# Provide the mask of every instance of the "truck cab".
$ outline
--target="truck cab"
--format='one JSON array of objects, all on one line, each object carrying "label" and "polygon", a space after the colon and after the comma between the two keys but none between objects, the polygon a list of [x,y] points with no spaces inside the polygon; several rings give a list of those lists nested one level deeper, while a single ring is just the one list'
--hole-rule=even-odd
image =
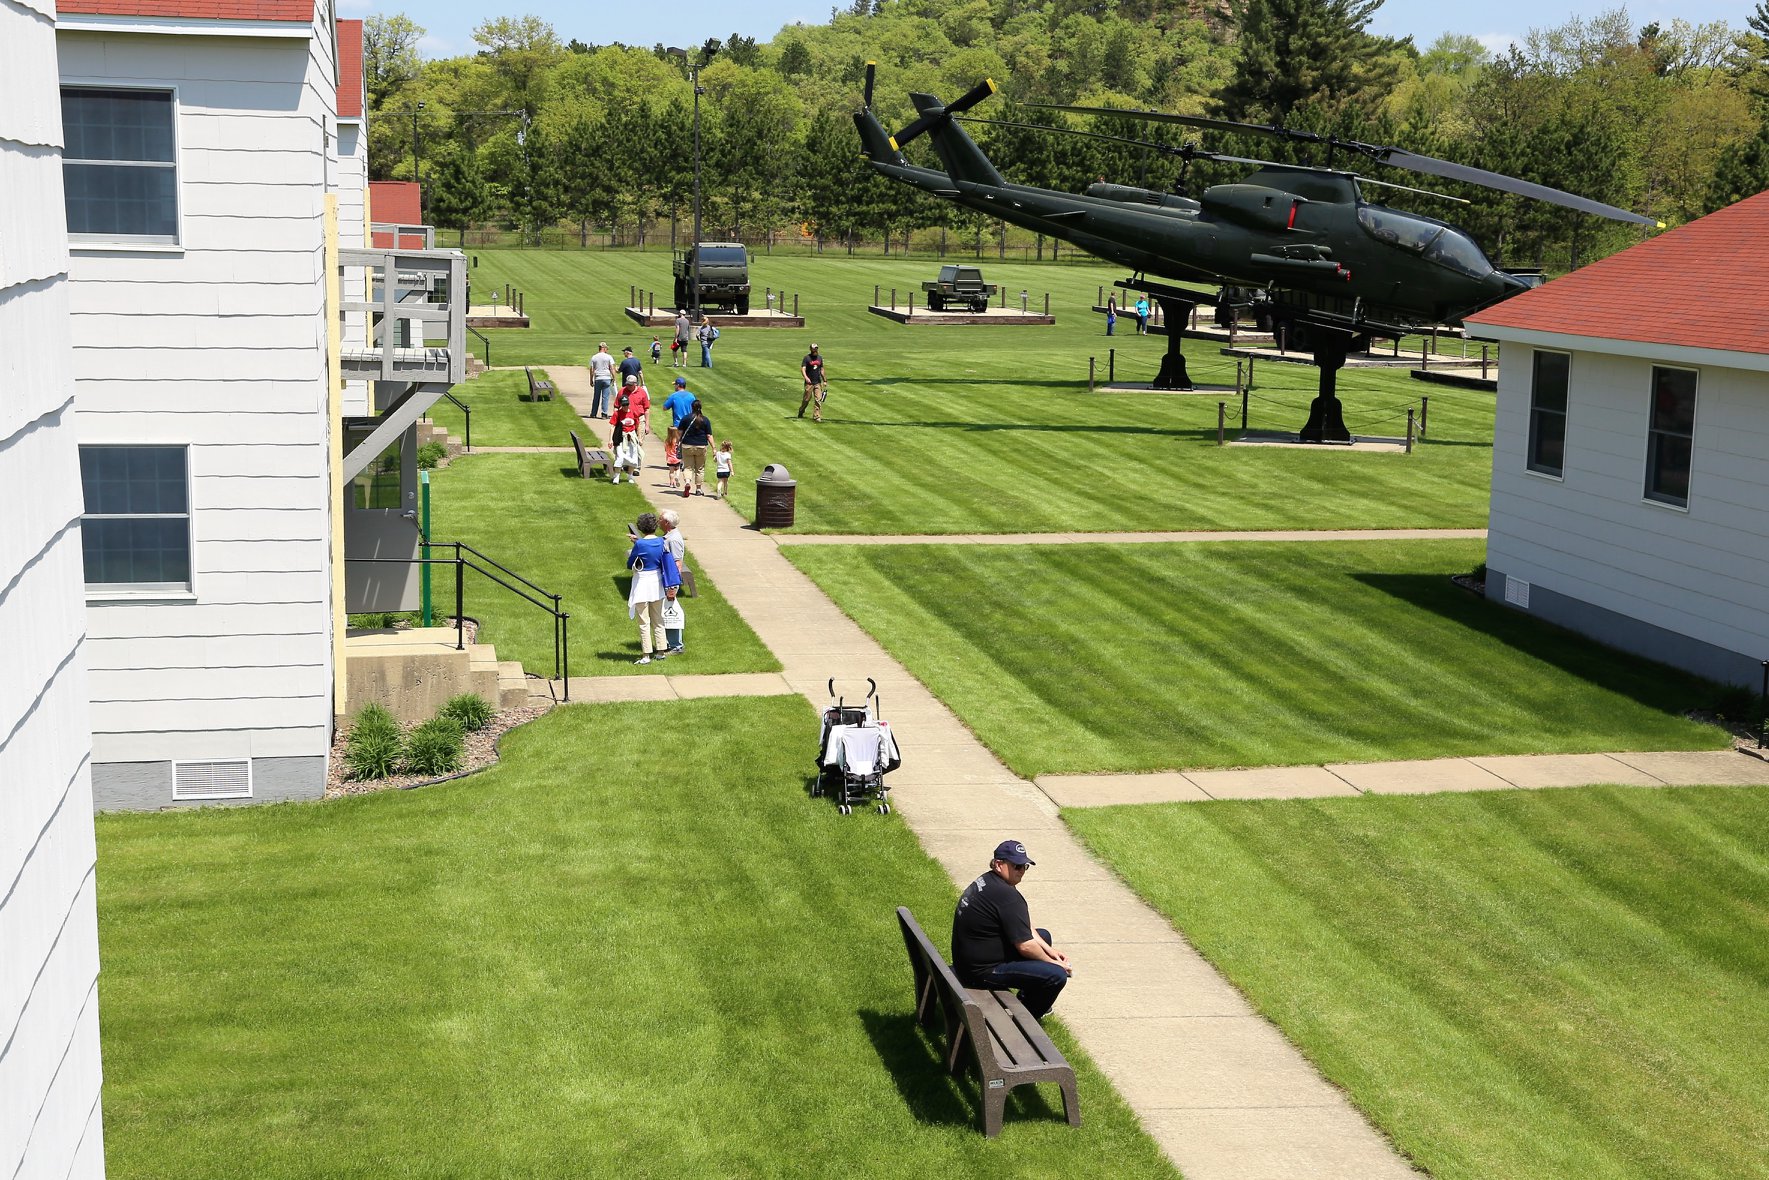
[{"label": "truck cab", "polygon": [[[679,310],[695,306],[703,310],[733,311],[741,316],[749,314],[750,288],[746,248],[739,242],[701,242],[676,252],[673,265],[675,305]],[[695,262],[698,257],[698,291],[694,291],[695,277]]]},{"label": "truck cab", "polygon": [[974,312],[985,312],[998,287],[984,281],[979,267],[967,265],[943,265],[936,280],[922,282],[922,287],[927,296],[929,310],[940,311],[951,305],[965,306]]}]

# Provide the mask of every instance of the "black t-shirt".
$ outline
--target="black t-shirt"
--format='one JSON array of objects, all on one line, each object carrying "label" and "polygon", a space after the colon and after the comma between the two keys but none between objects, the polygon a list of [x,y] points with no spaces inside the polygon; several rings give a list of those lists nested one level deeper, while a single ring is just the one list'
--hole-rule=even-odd
[{"label": "black t-shirt", "polygon": [[824,379],[824,362],[821,354],[807,354],[802,363],[802,367],[808,381],[815,383],[821,383]]},{"label": "black t-shirt", "polygon": [[1018,946],[1034,937],[1027,904],[1019,891],[991,869],[969,884],[960,895],[954,916],[952,936],[953,965],[955,973],[965,986],[985,986],[980,973],[998,964],[1022,958]]},{"label": "black t-shirt", "polygon": [[637,357],[627,356],[619,362],[618,371],[621,385],[624,385],[625,376],[632,375],[640,376],[643,380],[643,364]]}]

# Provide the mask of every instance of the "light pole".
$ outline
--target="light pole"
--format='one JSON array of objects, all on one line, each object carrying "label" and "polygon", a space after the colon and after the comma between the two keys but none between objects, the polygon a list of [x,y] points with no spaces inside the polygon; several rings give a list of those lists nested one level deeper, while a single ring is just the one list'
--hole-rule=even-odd
[{"label": "light pole", "polygon": [[413,144],[412,149],[414,182],[419,183],[421,193],[421,181],[419,139],[419,115],[425,108],[425,101],[418,101],[411,111]]},{"label": "light pole", "polygon": [[689,319],[696,324],[703,319],[699,304],[700,242],[702,232],[701,219],[701,152],[700,97],[705,91],[698,85],[698,65],[692,64],[687,50],[677,47],[668,47],[665,53],[681,57],[688,64],[693,95],[694,177],[692,258]]}]

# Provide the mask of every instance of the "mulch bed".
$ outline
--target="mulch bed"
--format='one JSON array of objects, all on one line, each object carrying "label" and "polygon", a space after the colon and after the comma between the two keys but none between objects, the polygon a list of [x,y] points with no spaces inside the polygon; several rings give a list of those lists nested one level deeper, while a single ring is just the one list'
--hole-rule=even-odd
[{"label": "mulch bed", "polygon": [[[553,708],[553,702],[503,710],[494,716],[486,728],[465,734],[465,755],[461,770],[444,776],[410,774],[372,780],[350,781],[345,779],[346,768],[344,755],[347,727],[338,727],[331,752],[329,775],[324,797],[329,799],[396,789],[407,789],[455,779],[482,770],[498,761],[497,744],[500,738],[511,729],[540,717]],[[418,723],[407,723],[402,727],[409,732]]]}]

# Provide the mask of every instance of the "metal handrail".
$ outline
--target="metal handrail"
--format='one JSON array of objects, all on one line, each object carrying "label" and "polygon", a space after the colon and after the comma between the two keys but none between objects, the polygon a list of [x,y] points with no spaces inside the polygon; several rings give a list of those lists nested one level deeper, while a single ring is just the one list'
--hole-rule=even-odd
[{"label": "metal handrail", "polygon": [[[420,547],[426,549],[453,548],[456,556],[443,558],[425,556],[410,558],[346,557],[344,562],[432,565],[454,565],[455,569],[457,650],[464,650],[464,607],[465,571],[469,568],[552,615],[554,620],[555,662],[555,678],[563,682],[563,701],[570,702],[568,612],[562,611],[562,595],[552,593],[461,542],[437,542],[419,541]],[[460,554],[464,551],[470,553],[532,589],[550,602],[534,597]]]},{"label": "metal handrail", "polygon": [[470,405],[462,401],[449,392],[445,392],[443,396],[463,412],[464,418],[464,447],[467,452],[472,452],[471,431],[471,409]]},{"label": "metal handrail", "polygon": [[491,343],[488,337],[477,329],[469,325],[466,330],[479,339],[484,348],[484,363],[489,369],[491,357]]}]

